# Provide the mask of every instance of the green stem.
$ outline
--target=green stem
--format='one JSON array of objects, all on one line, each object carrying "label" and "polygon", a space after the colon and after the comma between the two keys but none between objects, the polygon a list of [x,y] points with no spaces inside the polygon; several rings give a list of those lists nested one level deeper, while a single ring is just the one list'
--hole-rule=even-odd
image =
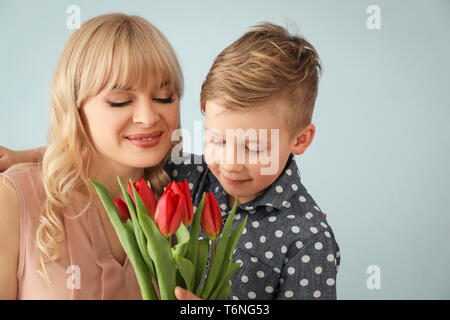
[{"label": "green stem", "polygon": [[214,240],[211,240],[211,262],[214,257],[216,249],[216,239],[212,239]]}]

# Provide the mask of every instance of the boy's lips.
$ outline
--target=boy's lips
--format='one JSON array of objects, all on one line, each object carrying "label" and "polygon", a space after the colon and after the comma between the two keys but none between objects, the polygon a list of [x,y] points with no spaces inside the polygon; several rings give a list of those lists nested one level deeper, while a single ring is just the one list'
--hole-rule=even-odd
[{"label": "boy's lips", "polygon": [[228,183],[233,185],[237,185],[241,184],[250,180],[251,179],[231,179],[225,176],[223,176],[224,180]]}]

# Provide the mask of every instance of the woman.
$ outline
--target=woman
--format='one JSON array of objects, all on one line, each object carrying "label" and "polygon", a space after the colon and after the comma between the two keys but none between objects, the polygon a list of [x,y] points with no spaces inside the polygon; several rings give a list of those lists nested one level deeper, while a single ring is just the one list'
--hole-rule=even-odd
[{"label": "woman", "polygon": [[177,141],[171,142],[172,132],[179,127],[179,101],[183,92],[183,79],[181,69],[171,46],[159,30],[142,18],[120,14],[108,14],[88,20],[67,41],[55,71],[52,86],[51,113],[48,144],[42,160],[42,165],[14,166],[0,176],[0,253],[0,299],[140,299],[140,292],[134,272],[104,210],[87,178],[92,178],[106,186],[114,198],[122,195],[115,176],[120,176],[123,180],[144,178],[150,180],[157,198],[169,180],[162,168]]}]

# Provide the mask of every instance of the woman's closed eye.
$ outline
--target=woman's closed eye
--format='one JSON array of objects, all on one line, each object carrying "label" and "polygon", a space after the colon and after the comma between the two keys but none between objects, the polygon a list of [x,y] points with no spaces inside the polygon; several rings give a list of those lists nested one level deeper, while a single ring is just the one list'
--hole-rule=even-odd
[{"label": "woman's closed eye", "polygon": [[110,101],[108,102],[111,107],[123,107],[129,105],[132,101],[130,100],[128,101],[120,102],[116,102]]},{"label": "woman's closed eye", "polygon": [[154,98],[153,100],[160,103],[166,103],[164,104],[172,103],[174,99],[173,99],[172,95],[171,97],[165,98]]},{"label": "woman's closed eye", "polygon": [[[112,101],[108,101],[108,104],[112,107],[123,107],[129,105],[134,101],[131,100],[127,100],[129,101],[118,102]],[[151,99],[154,101],[159,103],[168,104],[173,102],[174,101],[173,97],[168,97],[170,98],[157,98]]]}]

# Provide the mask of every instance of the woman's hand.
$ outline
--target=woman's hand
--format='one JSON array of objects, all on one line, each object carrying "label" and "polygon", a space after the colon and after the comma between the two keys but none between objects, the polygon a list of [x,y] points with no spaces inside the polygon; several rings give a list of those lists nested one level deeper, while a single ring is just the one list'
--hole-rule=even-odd
[{"label": "woman's hand", "polygon": [[193,293],[178,286],[175,289],[175,295],[178,300],[201,300],[200,298],[193,294]]}]

